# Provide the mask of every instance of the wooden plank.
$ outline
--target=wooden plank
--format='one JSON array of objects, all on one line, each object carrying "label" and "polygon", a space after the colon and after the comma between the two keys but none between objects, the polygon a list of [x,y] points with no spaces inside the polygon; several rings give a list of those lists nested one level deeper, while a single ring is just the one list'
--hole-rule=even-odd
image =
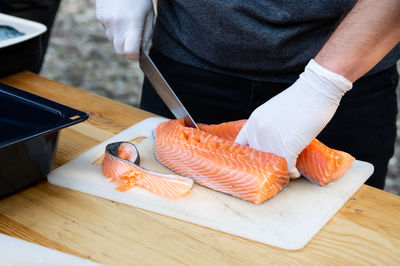
[{"label": "wooden plank", "polygon": [[[7,217],[33,232],[40,232],[40,238],[34,238],[34,242],[111,265],[128,265],[133,261],[142,261],[149,264],[154,259],[170,263],[209,264],[217,261],[223,263],[257,264],[263,261],[293,263],[344,263],[348,261],[365,264],[396,264],[399,260],[397,251],[400,247],[399,237],[390,242],[390,235],[399,236],[398,222],[389,223],[383,228],[379,228],[369,215],[365,216],[362,210],[378,208],[382,200],[392,202],[391,196],[386,195],[372,202],[366,200],[373,191],[367,187],[356,197],[345,205],[344,209],[314,238],[306,248],[300,251],[286,251],[236,237],[138,209],[125,205],[44,183],[2,201],[0,205],[1,213]],[[0,228],[14,228],[18,226],[9,222],[3,224],[4,219],[0,219]],[[32,241],[30,234],[25,233],[22,238]],[[385,217],[379,217],[377,221],[379,225]],[[44,242],[41,238],[52,240]],[[392,214],[399,215],[399,211]],[[69,249],[62,249],[65,245]]]},{"label": "wooden plank", "polygon": [[[342,264],[350,262],[356,264],[384,264],[395,265],[400,263],[400,197],[365,185],[352,197],[335,216],[314,238],[305,248],[299,251],[287,251],[209,229],[122,204],[42,182],[35,186],[0,201],[0,232],[79,256],[110,265],[131,265],[137,262],[145,264],[279,264]],[[60,141],[57,153],[55,167],[68,161],[118,132],[147,117],[151,114],[72,87],[48,80],[27,72],[23,72],[0,80],[1,81],[90,113],[89,120],[79,125],[62,130]]]}]

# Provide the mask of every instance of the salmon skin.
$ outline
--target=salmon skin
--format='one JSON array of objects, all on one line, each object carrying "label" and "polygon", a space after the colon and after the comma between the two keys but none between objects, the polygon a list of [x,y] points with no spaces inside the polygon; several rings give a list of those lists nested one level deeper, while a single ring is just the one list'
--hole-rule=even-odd
[{"label": "salmon skin", "polygon": [[[297,160],[296,167],[302,174],[305,177],[314,183],[323,186],[339,178],[350,168],[355,159],[353,156],[345,152],[329,148],[325,145],[316,139],[315,139],[302,151]],[[228,139],[235,142],[236,137],[247,120],[239,120],[215,125],[198,124],[199,129],[203,130],[211,134]]]},{"label": "salmon skin", "polygon": [[174,199],[180,198],[190,193],[193,185],[193,180],[189,178],[177,175],[164,174],[151,171],[143,168],[139,166],[140,159],[139,154],[135,145],[128,142],[116,142],[107,145],[105,151],[105,155],[101,165],[103,174],[118,185],[116,189],[120,191],[125,191],[135,186],[141,187],[159,196]]},{"label": "salmon skin", "polygon": [[[289,176],[286,161],[284,158],[271,153],[262,152],[240,144],[236,143],[232,140],[216,136],[210,133],[194,128],[185,127],[183,119],[176,119],[167,121],[159,124],[155,130],[155,140],[156,156],[159,162],[179,174],[193,178],[197,183],[218,191],[223,192],[254,203],[259,204],[272,197],[282,190],[289,183]],[[229,125],[224,131],[230,129]]]}]

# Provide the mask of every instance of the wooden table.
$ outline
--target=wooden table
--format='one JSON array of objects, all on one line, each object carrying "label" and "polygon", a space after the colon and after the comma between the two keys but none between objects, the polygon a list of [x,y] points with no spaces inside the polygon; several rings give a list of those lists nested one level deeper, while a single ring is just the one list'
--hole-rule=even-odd
[{"label": "wooden table", "polygon": [[[81,257],[109,265],[158,264],[243,264],[247,265],[262,264],[341,264],[348,263],[400,265],[400,197],[365,185],[358,191],[311,241],[304,249],[297,251],[287,251],[178,220],[101,198],[42,182],[39,184],[0,201],[0,232]],[[152,115],[141,110],[65,85],[38,76],[27,71],[0,79],[0,81],[86,112],[91,116],[86,122],[62,130],[55,164],[56,168],[115,134]]]}]

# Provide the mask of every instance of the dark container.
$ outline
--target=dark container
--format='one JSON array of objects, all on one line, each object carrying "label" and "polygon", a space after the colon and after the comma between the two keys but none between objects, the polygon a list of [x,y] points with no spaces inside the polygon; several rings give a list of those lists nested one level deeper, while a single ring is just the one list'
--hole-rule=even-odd
[{"label": "dark container", "polygon": [[0,76],[3,76],[19,72],[25,70],[29,70],[33,71],[39,68],[44,51],[42,44],[42,35],[27,40],[10,46],[8,46],[0,49]]},{"label": "dark container", "polygon": [[52,168],[57,148],[60,129],[64,128],[83,121],[89,116],[85,113],[13,87],[0,83],[0,197],[3,197],[27,187],[45,179]]}]

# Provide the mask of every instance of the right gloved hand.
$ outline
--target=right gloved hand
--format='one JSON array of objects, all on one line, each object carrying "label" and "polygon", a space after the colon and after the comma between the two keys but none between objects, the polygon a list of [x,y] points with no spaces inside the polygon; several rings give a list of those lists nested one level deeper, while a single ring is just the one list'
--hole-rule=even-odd
[{"label": "right gloved hand", "polygon": [[153,26],[154,13],[152,0],[96,0],[96,15],[99,22],[106,30],[107,37],[113,44],[116,53],[123,55],[132,60],[138,59],[139,55],[140,47],[146,47],[152,34]]},{"label": "right gloved hand", "polygon": [[338,107],[341,99],[345,92],[352,88],[352,83],[344,77],[325,68],[313,60],[310,60],[304,71],[300,76],[298,80],[288,88],[257,108],[252,114],[237,136],[236,141],[243,145],[248,145],[255,149],[276,154],[285,158],[287,162],[290,176],[294,178],[301,176],[296,167],[297,157],[311,142],[322,130],[332,118]]}]

